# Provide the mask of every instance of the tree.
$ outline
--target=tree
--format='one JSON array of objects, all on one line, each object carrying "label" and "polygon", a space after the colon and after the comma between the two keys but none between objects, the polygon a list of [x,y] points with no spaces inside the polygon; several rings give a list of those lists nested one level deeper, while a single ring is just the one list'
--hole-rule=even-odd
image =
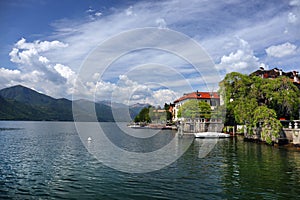
[{"label": "tree", "polygon": [[151,107],[150,105],[149,107],[143,108],[137,116],[135,117],[134,122],[143,122],[150,123],[151,121],[151,119],[149,115],[149,111]]},{"label": "tree", "polygon": [[283,76],[273,79],[266,79],[256,76],[249,76],[234,72],[233,72],[226,75],[223,81],[220,82],[220,93],[224,99],[227,111],[227,121],[236,124],[242,124],[247,126],[248,130],[259,123],[262,123],[262,139],[269,143],[272,142],[272,138],[278,137],[282,126],[277,117],[283,117],[287,119],[294,119],[298,117],[298,113],[300,101],[300,91],[292,82],[288,77]]},{"label": "tree", "polygon": [[248,99],[249,91],[249,89],[252,83],[251,79],[249,76],[235,72],[231,73],[227,74],[224,79],[220,82],[219,86],[220,86],[219,92],[223,98],[226,106],[226,119],[227,125],[233,125],[237,123],[239,124],[242,123],[243,125],[246,120],[247,122],[247,115],[249,111],[244,109],[240,110],[237,110],[242,106],[239,104],[246,104],[245,106],[254,100],[250,100],[246,102],[242,100]]},{"label": "tree", "polygon": [[275,111],[278,117],[283,117],[287,119],[294,119],[298,117],[298,112],[300,100],[300,92],[298,88],[290,81],[288,77],[284,77],[284,76],[273,79],[264,79],[260,77],[256,76],[249,76],[241,74],[236,72],[233,72],[226,75],[223,81],[220,82],[220,93],[224,98],[225,103],[227,107],[227,113],[230,113],[234,119],[236,123],[245,123],[247,116],[251,117],[251,112],[248,108],[254,109],[258,106],[265,106]]},{"label": "tree", "polygon": [[186,102],[179,108],[178,115],[178,117],[191,118],[210,118],[211,113],[211,109],[209,105],[205,102],[194,100],[190,100]]},{"label": "tree", "polygon": [[166,103],[165,102],[164,108],[166,111],[166,119],[168,122],[172,122],[172,112],[169,111],[170,107],[170,105]]},{"label": "tree", "polygon": [[258,105],[255,99],[254,98],[250,98],[242,97],[238,99],[237,99],[230,103],[234,104],[233,110],[235,121],[239,124],[243,124],[250,128],[253,116],[253,111]]},{"label": "tree", "polygon": [[211,118],[211,108],[209,104],[205,102],[201,101],[200,100],[198,107],[199,105],[199,115],[200,113],[199,117],[201,118],[205,118],[207,119]]},{"label": "tree", "polygon": [[261,133],[261,138],[267,142],[267,143],[271,144],[273,139],[279,137],[280,132],[282,128],[282,124],[280,122],[277,118],[276,112],[272,109],[270,109],[265,106],[260,106],[256,108],[253,114],[253,118],[252,125],[253,127],[260,126],[260,124],[262,128]]}]

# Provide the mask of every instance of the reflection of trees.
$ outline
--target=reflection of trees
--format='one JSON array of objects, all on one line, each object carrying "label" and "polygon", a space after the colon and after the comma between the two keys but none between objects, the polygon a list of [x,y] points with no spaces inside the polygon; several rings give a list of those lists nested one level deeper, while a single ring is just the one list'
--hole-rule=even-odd
[{"label": "reflection of trees", "polygon": [[251,197],[251,199],[259,199],[285,197],[285,195],[292,196],[299,194],[300,187],[292,191],[291,186],[295,186],[299,184],[300,176],[300,161],[299,152],[292,152],[278,149],[268,146],[251,143],[245,143],[241,140],[233,140],[228,147],[226,155],[224,155],[226,166],[222,175],[222,179],[224,183],[224,192],[230,197],[234,197],[243,199]]}]

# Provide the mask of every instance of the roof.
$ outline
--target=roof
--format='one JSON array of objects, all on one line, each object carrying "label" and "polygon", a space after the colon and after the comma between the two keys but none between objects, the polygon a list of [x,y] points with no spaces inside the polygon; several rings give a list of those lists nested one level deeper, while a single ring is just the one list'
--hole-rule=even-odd
[{"label": "roof", "polygon": [[293,76],[298,76],[298,72],[297,71],[283,72],[280,68],[280,71],[278,68],[274,68],[270,70],[265,70],[265,69],[261,67],[260,69],[250,74],[250,76],[259,76],[263,75],[263,78],[276,78],[280,76],[282,76],[279,74],[283,74],[281,75],[284,76],[288,77],[292,79],[295,77]]},{"label": "roof", "polygon": [[185,94],[181,97],[178,99],[173,102],[176,103],[177,103],[184,100],[191,99],[220,99],[220,98],[217,92],[200,92],[196,91],[198,92],[194,92],[186,94]]}]

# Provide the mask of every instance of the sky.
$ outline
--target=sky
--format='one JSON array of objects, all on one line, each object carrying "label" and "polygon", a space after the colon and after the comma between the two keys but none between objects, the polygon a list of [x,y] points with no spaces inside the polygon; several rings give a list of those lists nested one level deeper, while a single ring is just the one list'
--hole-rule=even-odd
[{"label": "sky", "polygon": [[178,0],[156,1],[80,0],[76,1],[70,0],[0,0],[0,89],[20,84],[56,98],[106,100],[128,104],[141,103],[149,103],[155,105],[162,105],[166,102],[172,102],[184,93],[195,91],[217,91],[219,82],[226,74],[234,71],[248,74],[262,67],[269,69],[276,67],[285,71],[299,70],[300,62],[300,0],[228,0],[224,1],[212,0],[194,0],[182,1]]}]

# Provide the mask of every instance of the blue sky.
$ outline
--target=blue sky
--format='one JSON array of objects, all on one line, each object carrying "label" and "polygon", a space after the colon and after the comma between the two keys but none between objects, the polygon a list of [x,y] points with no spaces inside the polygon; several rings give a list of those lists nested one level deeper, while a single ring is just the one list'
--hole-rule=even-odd
[{"label": "blue sky", "polygon": [[[160,104],[171,101],[189,90],[216,90],[218,81],[222,79],[226,73],[234,71],[249,73],[262,66],[266,68],[281,67],[284,71],[299,70],[300,62],[300,0],[291,0],[249,1],[237,0],[217,1],[197,0],[181,1],[177,0],[161,1],[144,1],[80,0],[76,1],[68,0],[55,1],[39,0],[16,1],[0,0],[0,28],[1,32],[0,43],[0,88],[21,84],[55,97],[81,97],[96,96],[98,100],[111,99],[116,93],[121,97],[113,100],[124,103],[147,102],[154,104]],[[114,62],[102,76],[91,77],[88,81],[83,82],[84,94],[77,94],[83,91],[74,87],[74,83],[87,56],[103,42],[125,31],[146,27],[154,27],[176,31],[184,34],[200,44],[215,65],[211,69],[215,72],[215,76],[208,77],[204,82],[193,66],[177,56],[168,52],[153,50],[142,50],[129,53]],[[137,36],[136,40],[144,41],[148,34]],[[124,40],[124,46],[133,41]]]}]

